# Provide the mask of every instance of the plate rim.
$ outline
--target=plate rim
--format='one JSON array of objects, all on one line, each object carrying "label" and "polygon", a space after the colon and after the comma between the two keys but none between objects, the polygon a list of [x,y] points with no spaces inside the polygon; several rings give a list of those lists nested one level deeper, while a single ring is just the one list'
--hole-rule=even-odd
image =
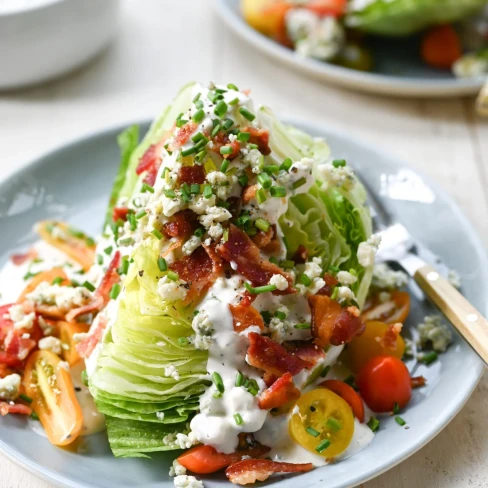
[{"label": "plate rim", "polygon": [[[488,253],[470,219],[466,217],[460,207],[443,187],[422,172],[412,168],[404,158],[394,155],[355,135],[348,135],[346,132],[326,124],[315,124],[299,118],[285,117],[281,119],[286,124],[294,125],[312,132],[320,131],[325,137],[330,136],[349,140],[365,149],[385,156],[391,163],[393,167],[405,167],[410,168],[423,179],[433,189],[435,193],[441,195],[454,213],[463,220],[470,232],[470,239],[481,261],[481,266],[488,274]],[[465,396],[457,402],[454,408],[446,414],[437,417],[436,426],[429,434],[424,436],[414,448],[407,452],[401,453],[386,466],[379,468],[371,468],[349,480],[354,486],[372,479],[391,469],[417,452],[441,432],[453,419],[468,401],[483,375],[484,367],[480,359],[470,373],[469,384],[465,386]],[[103,139],[109,136],[114,136],[131,125],[148,126],[152,123],[151,119],[144,118],[129,122],[124,122],[110,125],[104,128],[86,132],[68,139],[64,142],[45,150],[36,157],[31,159],[18,170],[8,175],[0,180],[0,193],[13,180],[27,174],[33,169],[43,165],[45,160],[57,154],[96,139]],[[92,488],[87,484],[74,481],[44,467],[10,446],[0,438],[0,450],[2,454],[15,464],[44,480],[60,487],[79,488]],[[313,488],[321,486],[321,481],[313,481],[308,487]],[[483,314],[488,315],[488,301],[482,309]]]},{"label": "plate rim", "polygon": [[466,79],[437,80],[431,79],[419,80],[409,77],[388,76],[354,70],[307,58],[301,58],[295,55],[288,49],[251,28],[242,18],[236,15],[230,4],[233,0],[214,0],[213,5],[214,10],[223,22],[243,39],[266,55],[298,71],[303,71],[317,79],[325,80],[335,85],[345,86],[350,89],[356,89],[360,91],[382,95],[391,95],[401,97],[430,97],[441,98],[456,97],[476,94],[482,87],[484,83],[484,78]]}]

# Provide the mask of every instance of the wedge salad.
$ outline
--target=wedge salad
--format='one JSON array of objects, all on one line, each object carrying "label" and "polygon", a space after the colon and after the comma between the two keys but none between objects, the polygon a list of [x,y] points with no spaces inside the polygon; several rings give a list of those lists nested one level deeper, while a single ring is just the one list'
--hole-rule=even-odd
[{"label": "wedge salad", "polygon": [[[154,123],[140,143],[136,125],[120,134],[121,161],[110,198],[102,234],[97,240],[65,223],[48,219],[35,227],[42,239],[26,252],[12,256],[0,276],[0,414],[25,414],[40,422],[51,444],[66,446],[80,437],[105,429],[115,457],[146,457],[154,452],[185,449],[170,468],[177,487],[204,486],[191,474],[209,474],[223,469],[231,482],[241,485],[261,481],[276,473],[304,472],[351,455],[369,445],[380,422],[375,413],[397,414],[409,403],[413,388],[424,384],[423,377],[412,378],[401,359],[406,347],[400,331],[411,307],[404,273],[373,264],[380,239],[374,236],[364,188],[346,161],[331,158],[327,143],[281,123],[267,106],[255,106],[248,92],[231,85],[189,83]],[[434,318],[422,323],[423,362],[431,362],[450,342],[450,331]]]}]

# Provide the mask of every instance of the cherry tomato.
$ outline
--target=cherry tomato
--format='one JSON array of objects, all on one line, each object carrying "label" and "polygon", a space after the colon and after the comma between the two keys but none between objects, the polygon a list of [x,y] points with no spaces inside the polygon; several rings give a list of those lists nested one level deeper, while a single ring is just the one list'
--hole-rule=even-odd
[{"label": "cherry tomato", "polygon": [[410,375],[407,368],[403,362],[397,358],[390,356],[379,356],[372,359],[361,369],[356,378],[356,383],[363,399],[370,409],[376,412],[392,412],[396,403],[401,409],[407,405],[411,398],[412,393]]},{"label": "cherry tomato", "polygon": [[341,397],[329,390],[320,388],[309,392],[302,395],[296,404],[299,411],[291,416],[289,427],[290,434],[294,440],[304,448],[317,455],[329,458],[339,455],[347,448],[351,441],[354,431],[354,420],[351,408]]},{"label": "cherry tomato", "polygon": [[277,38],[281,36],[284,24],[285,13],[291,8],[291,5],[284,1],[278,0],[242,0],[241,5],[244,18],[249,25],[263,34],[270,37]]},{"label": "cherry tomato", "polygon": [[73,338],[74,334],[87,333],[90,327],[88,324],[60,321],[58,322],[60,341],[61,339],[62,344],[67,346],[65,349],[63,346],[62,355],[64,360],[71,366],[77,363],[81,359],[76,349],[76,344]]},{"label": "cherry tomato", "polygon": [[198,474],[209,474],[220,470],[234,463],[241,461],[243,456],[257,457],[261,456],[270,450],[267,446],[257,445],[255,447],[229,454],[224,454],[220,453],[210,446],[204,445],[200,445],[191,449],[178,457],[178,462],[187,469]]},{"label": "cherry tomato", "polygon": [[56,354],[46,350],[34,352],[29,358],[26,367],[23,380],[23,384],[26,394],[33,399],[31,406],[38,416],[50,442],[55,445],[63,446],[72,443],[78,436],[83,426],[83,416],[81,408],[75,395],[70,373]]},{"label": "cherry tomato", "polygon": [[32,292],[37,288],[40,283],[46,282],[50,284],[56,279],[59,278],[62,280],[60,284],[63,285],[68,285],[70,284],[66,274],[62,268],[53,268],[53,269],[44,271],[38,274],[32,278],[24,289],[17,302],[21,302],[26,299],[26,295]]},{"label": "cherry tomato", "polygon": [[342,381],[336,380],[327,380],[318,385],[330,390],[341,397],[348,403],[359,422],[364,423],[364,407],[363,402],[359,396],[353,388],[347,384]]},{"label": "cherry tomato", "polygon": [[347,0],[312,0],[302,6],[305,8],[315,13],[320,16],[331,16],[338,17],[344,15],[347,5]]},{"label": "cherry tomato", "polygon": [[363,334],[359,336],[355,336],[344,351],[342,357],[345,363],[352,372],[356,373],[372,358],[378,356],[393,356],[401,359],[404,353],[405,347],[405,343],[402,337],[392,331],[392,327],[382,322],[374,321],[366,322],[366,328]]},{"label": "cherry tomato", "polygon": [[442,69],[450,69],[453,64],[462,56],[462,45],[459,36],[454,28],[450,25],[438,25],[430,29],[424,36],[421,47],[421,56],[425,63],[435,68]]},{"label": "cherry tomato", "polygon": [[380,321],[389,325],[397,323],[403,323],[406,319],[410,310],[410,297],[407,292],[397,291],[390,292],[390,297],[387,301],[381,302],[380,298],[380,294],[375,295],[371,300],[368,300],[362,313],[362,317],[364,321]]}]

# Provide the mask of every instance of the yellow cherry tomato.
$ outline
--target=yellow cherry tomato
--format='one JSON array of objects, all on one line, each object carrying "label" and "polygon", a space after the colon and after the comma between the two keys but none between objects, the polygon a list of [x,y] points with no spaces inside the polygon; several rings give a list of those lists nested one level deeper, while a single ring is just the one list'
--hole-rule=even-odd
[{"label": "yellow cherry tomato", "polygon": [[281,0],[241,0],[241,7],[243,15],[247,23],[252,27],[267,36],[277,38],[283,26],[285,13],[289,8],[288,3]]},{"label": "yellow cherry tomato", "polygon": [[374,321],[368,321],[364,333],[359,336],[355,336],[351,342],[347,344],[347,348],[343,351],[343,359],[345,364],[356,374],[371,358],[378,356],[392,356],[401,359],[404,353],[405,347],[405,343],[401,335],[394,333],[389,325],[382,322]]},{"label": "yellow cherry tomato", "polygon": [[304,448],[313,453],[328,458],[334,457],[345,451],[351,441],[354,431],[354,420],[351,408],[341,397],[327,389],[317,389],[302,395],[296,404],[299,411],[291,416],[289,427],[290,434],[294,440]]}]

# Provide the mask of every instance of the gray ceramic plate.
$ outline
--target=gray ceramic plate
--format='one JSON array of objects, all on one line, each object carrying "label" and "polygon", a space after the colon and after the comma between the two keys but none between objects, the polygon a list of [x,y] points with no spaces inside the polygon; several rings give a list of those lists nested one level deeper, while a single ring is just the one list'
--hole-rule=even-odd
[{"label": "gray ceramic plate", "polygon": [[217,13],[225,23],[247,43],[274,59],[307,76],[357,90],[393,96],[448,97],[475,94],[480,90],[484,82],[484,78],[468,79],[457,79],[447,72],[432,69],[424,65],[419,58],[419,39],[414,37],[406,40],[385,39],[381,38],[371,40],[370,46],[375,60],[375,71],[370,73],[362,72],[311,59],[304,59],[298,56],[291,50],[264,36],[252,28],[244,21],[239,8],[240,0],[214,0],[213,4]]},{"label": "gray ceramic plate", "polygon": [[[0,246],[1,261],[5,261],[14,250],[28,247],[36,238],[31,229],[36,221],[47,218],[65,219],[93,234],[100,233],[109,192],[119,159],[115,138],[121,128],[116,128],[69,144],[44,156],[0,185],[0,225],[3,231]],[[373,192],[389,194],[387,205],[395,216],[410,229],[414,236],[429,246],[453,268],[459,270],[463,278],[463,292],[481,310],[487,312],[488,285],[485,278],[488,271],[487,259],[476,233],[449,197],[426,178],[411,171],[406,165],[371,147],[329,130],[296,123],[313,135],[327,137],[336,158],[346,158],[359,172]],[[480,361],[464,342],[456,336],[455,342],[441,358],[430,367],[423,366],[416,372],[427,377],[428,387],[415,391],[414,398],[403,416],[408,423],[409,430],[399,427],[391,417],[384,420],[381,429],[370,446],[359,454],[343,461],[300,476],[301,486],[336,488],[358,484],[390,468],[412,454],[435,436],[456,414],[468,398],[478,382],[482,369]],[[33,432],[22,417],[9,416],[0,419],[0,447],[6,455],[25,468],[60,486],[80,488],[173,487],[167,473],[175,454],[158,455],[152,460],[112,458],[104,433],[86,439],[73,451],[63,450],[50,445],[47,439]],[[431,308],[415,297],[411,323],[416,323]],[[224,477],[216,476],[205,479],[206,488],[222,487],[228,485]],[[276,477],[268,483],[290,488],[296,486],[297,479]],[[402,196],[401,188],[406,184],[410,189],[414,184],[416,192],[408,191]],[[412,201],[412,196],[419,196],[421,201]],[[419,296],[417,289],[412,288],[413,294]]]}]

